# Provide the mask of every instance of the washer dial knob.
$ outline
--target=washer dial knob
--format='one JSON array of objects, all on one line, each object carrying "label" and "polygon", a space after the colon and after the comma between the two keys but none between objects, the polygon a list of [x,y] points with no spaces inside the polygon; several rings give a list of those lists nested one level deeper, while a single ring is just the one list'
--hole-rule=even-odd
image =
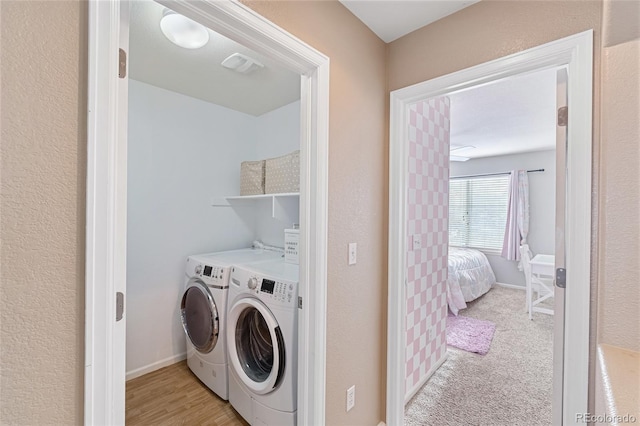
[{"label": "washer dial knob", "polygon": [[195,267],[195,272],[198,276],[202,271],[202,264],[201,266],[200,264]]},{"label": "washer dial knob", "polygon": [[247,286],[248,284],[248,288],[252,290],[256,289],[258,282],[257,278],[253,277],[251,277],[248,281]]}]

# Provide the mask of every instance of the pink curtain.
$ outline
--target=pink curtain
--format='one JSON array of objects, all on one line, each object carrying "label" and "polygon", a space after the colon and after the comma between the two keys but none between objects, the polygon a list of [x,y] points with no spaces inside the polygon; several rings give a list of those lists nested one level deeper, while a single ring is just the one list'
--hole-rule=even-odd
[{"label": "pink curtain", "polygon": [[511,173],[507,219],[501,256],[508,260],[520,261],[520,253],[519,248],[521,244],[525,244],[529,229],[529,189],[528,176],[526,170],[513,170]]}]

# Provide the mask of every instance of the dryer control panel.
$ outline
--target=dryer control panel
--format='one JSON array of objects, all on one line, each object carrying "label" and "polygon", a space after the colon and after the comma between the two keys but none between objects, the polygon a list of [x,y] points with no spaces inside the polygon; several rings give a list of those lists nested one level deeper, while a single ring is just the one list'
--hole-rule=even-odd
[{"label": "dryer control panel", "polygon": [[226,287],[226,283],[225,276],[230,273],[230,268],[228,268],[210,265],[198,262],[188,258],[187,263],[187,276],[192,277],[199,277],[206,284],[210,286],[222,287]]},{"label": "dryer control panel", "polygon": [[229,268],[217,267],[204,264],[200,276],[207,285],[219,287],[225,287],[225,274],[229,274]]},{"label": "dryer control panel", "polygon": [[272,295],[273,299],[278,301],[283,302],[291,303],[294,295],[294,286],[291,282],[289,284],[282,282],[264,278],[262,281],[260,288],[260,292],[264,294],[268,294]]}]

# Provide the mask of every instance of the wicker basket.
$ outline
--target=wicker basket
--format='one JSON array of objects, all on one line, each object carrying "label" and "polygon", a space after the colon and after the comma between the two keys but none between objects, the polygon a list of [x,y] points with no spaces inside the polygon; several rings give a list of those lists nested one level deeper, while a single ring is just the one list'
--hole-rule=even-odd
[{"label": "wicker basket", "polygon": [[269,194],[274,193],[292,193],[299,192],[300,188],[300,151],[295,151],[291,153],[283,156],[265,160],[265,193]]},{"label": "wicker basket", "polygon": [[245,161],[241,163],[241,174],[240,195],[257,195],[265,193],[265,160],[260,160],[258,161]]}]

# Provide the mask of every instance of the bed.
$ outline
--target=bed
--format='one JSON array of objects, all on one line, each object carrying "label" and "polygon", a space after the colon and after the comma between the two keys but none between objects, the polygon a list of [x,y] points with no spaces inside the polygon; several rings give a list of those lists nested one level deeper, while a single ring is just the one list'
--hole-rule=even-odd
[{"label": "bed", "polygon": [[447,298],[449,308],[454,315],[458,315],[458,311],[467,307],[466,303],[476,299],[486,293],[495,284],[496,280],[495,276],[486,256],[482,252],[473,249],[453,247],[449,247],[448,265]]}]

